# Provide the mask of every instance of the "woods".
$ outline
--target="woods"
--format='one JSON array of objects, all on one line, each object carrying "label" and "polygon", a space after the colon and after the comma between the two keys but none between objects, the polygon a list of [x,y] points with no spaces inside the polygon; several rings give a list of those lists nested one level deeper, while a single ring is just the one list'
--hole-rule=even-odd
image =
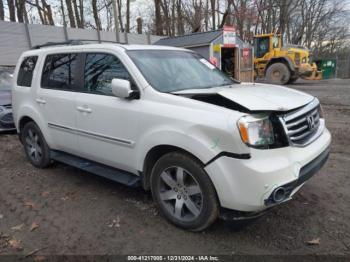
[{"label": "woods", "polygon": [[[226,24],[235,26],[238,35],[246,41],[251,41],[254,34],[276,32],[281,33],[285,43],[300,45],[313,49],[317,53],[332,53],[344,47],[344,43],[349,36],[349,27],[346,20],[350,17],[345,1],[339,0],[209,0],[96,0],[89,1],[75,0],[0,0],[0,20],[4,20],[16,22],[40,23],[46,25],[61,25],[65,23],[72,28],[89,28],[101,30],[112,30],[116,28],[122,32],[149,32],[156,35],[165,36],[174,36],[189,33],[220,29]],[[135,11],[131,9],[140,3],[148,7],[137,11],[141,14],[135,18]]]}]

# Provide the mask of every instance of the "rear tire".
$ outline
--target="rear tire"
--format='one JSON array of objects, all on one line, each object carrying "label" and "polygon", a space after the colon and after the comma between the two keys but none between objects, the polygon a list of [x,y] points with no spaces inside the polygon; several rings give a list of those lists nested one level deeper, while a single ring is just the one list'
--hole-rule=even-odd
[{"label": "rear tire", "polygon": [[271,65],[270,65],[267,70],[266,75],[267,80],[269,83],[283,85],[287,84],[290,80],[291,76],[291,73],[287,65],[286,65],[282,63],[275,63]]},{"label": "rear tire", "polygon": [[219,212],[219,205],[215,189],[209,177],[204,170],[200,162],[187,154],[179,152],[172,152],[161,157],[156,163],[152,170],[151,177],[151,187],[153,198],[162,214],[173,224],[181,228],[193,231],[201,231],[207,228],[217,219]]},{"label": "rear tire", "polygon": [[38,168],[44,168],[50,165],[51,162],[50,157],[50,150],[38,126],[33,122],[28,122],[21,131],[21,140],[23,143],[26,155],[31,164]]}]

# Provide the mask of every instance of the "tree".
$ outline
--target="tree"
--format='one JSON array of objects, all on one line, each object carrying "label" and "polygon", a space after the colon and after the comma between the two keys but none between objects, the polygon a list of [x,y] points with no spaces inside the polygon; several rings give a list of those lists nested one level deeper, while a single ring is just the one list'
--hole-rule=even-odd
[{"label": "tree", "polygon": [[163,24],[161,10],[161,4],[162,0],[154,0],[155,12],[155,34],[158,35],[163,35]]},{"label": "tree", "polygon": [[73,9],[71,4],[71,0],[66,0],[66,3],[67,9],[70,25],[70,27],[75,28],[76,26],[75,20],[73,12]]},{"label": "tree", "polygon": [[15,7],[14,0],[7,0],[9,15],[11,23],[12,22],[16,22],[15,9]]},{"label": "tree", "polygon": [[101,29],[102,31],[101,22],[99,18],[97,4],[97,0],[92,0],[92,2],[93,16],[95,21],[96,29],[100,31]]},{"label": "tree", "polygon": [[130,0],[126,0],[126,27],[125,29],[127,33],[130,33]]},{"label": "tree", "polygon": [[0,0],[0,20],[4,20],[4,9],[3,0]]}]

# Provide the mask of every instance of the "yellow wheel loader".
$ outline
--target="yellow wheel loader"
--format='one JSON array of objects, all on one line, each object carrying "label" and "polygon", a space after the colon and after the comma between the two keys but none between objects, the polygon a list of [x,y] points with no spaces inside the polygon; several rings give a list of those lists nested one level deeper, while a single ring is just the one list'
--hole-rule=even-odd
[{"label": "yellow wheel loader", "polygon": [[272,33],[270,34],[254,35],[254,49],[255,55],[254,60],[255,78],[265,78],[269,83],[276,84],[290,84],[294,82],[299,78],[310,80],[315,80],[322,79],[322,72],[317,70],[317,67],[315,63],[310,64],[309,57],[309,51],[305,48],[301,46],[290,45],[282,47],[281,35]]}]

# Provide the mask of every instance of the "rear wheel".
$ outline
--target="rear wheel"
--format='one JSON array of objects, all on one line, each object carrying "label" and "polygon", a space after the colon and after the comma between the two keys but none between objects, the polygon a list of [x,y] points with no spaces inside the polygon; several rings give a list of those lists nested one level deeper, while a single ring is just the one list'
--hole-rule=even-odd
[{"label": "rear wheel", "polygon": [[186,154],[178,152],[173,152],[165,155],[157,161],[152,171],[151,178],[151,187],[153,197],[161,212],[169,221],[177,226],[188,230],[197,231],[203,230],[211,225],[215,221],[218,216],[219,210],[219,205],[214,187],[210,179],[199,162]]},{"label": "rear wheel", "polygon": [[291,73],[289,69],[286,64],[280,63],[274,63],[268,67],[266,74],[266,77],[269,83],[276,84],[280,84],[284,85],[288,83],[291,77]]},{"label": "rear wheel", "polygon": [[21,131],[21,140],[24,145],[26,155],[29,160],[34,166],[39,168],[43,168],[47,167],[50,163],[50,151],[48,146],[38,126],[33,122],[28,122]]}]

